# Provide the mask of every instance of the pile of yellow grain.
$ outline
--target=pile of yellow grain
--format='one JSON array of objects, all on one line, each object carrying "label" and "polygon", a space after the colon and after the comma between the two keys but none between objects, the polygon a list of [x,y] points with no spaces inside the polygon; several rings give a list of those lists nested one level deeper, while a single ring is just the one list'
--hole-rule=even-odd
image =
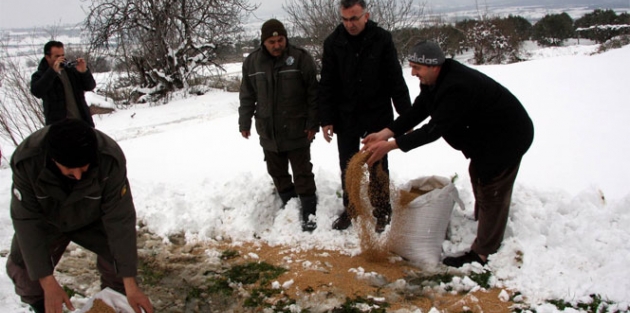
[{"label": "pile of yellow grain", "polygon": [[116,311],[102,300],[100,299],[94,299],[92,307],[85,313],[116,313]]}]

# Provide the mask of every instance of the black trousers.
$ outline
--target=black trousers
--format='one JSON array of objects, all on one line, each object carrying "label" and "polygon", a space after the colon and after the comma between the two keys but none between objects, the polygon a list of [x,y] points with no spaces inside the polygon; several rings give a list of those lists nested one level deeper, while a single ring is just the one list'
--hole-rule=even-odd
[{"label": "black trousers", "polygon": [[[71,241],[97,254],[97,268],[101,276],[101,288],[108,287],[124,294],[125,292],[122,278],[117,276],[106,234],[101,222],[99,221],[72,233],[65,234],[61,233],[51,234],[49,238],[49,250],[50,260],[53,266],[56,266]],[[7,273],[14,283],[16,294],[20,296],[23,303],[31,304],[44,299],[44,293],[39,281],[30,279],[26,266],[23,260],[21,249],[15,236],[12,239],[11,251],[6,264]]]},{"label": "black trousers", "polygon": [[[380,195],[377,197],[370,197],[370,202],[374,209],[373,215],[378,218],[386,217],[391,215],[392,210],[390,202],[389,177],[388,159],[386,154],[382,160],[374,164],[369,170],[369,179],[368,194],[373,195]],[[348,208],[349,204],[349,199],[345,182],[347,166],[350,160],[360,149],[360,143],[362,139],[362,135],[357,133],[349,132],[344,132],[337,135],[337,141],[343,193],[343,205],[346,210],[353,215],[352,208]],[[387,180],[378,179],[377,173],[380,167],[387,176]]]},{"label": "black trousers", "polygon": [[480,255],[488,255],[497,252],[503,240],[506,227],[509,215],[509,210],[514,184],[520,165],[520,159],[517,164],[505,169],[487,182],[482,182],[476,173],[473,162],[469,164],[469,172],[471,180],[473,193],[475,198],[475,218],[478,222],[477,236],[470,249]]},{"label": "black trousers", "polygon": [[[302,148],[283,152],[276,152],[264,150],[265,159],[267,166],[267,171],[272,178],[277,191],[280,193],[289,191],[294,188],[296,193],[301,196],[308,196],[315,195],[316,191],[316,187],[312,167],[310,151],[310,146]],[[289,163],[294,177],[289,173]]]}]

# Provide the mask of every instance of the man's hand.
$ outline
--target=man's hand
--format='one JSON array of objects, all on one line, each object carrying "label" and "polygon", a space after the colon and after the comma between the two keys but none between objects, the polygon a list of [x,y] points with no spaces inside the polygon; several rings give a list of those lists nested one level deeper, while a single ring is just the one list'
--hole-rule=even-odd
[{"label": "man's hand", "polygon": [[389,141],[378,141],[374,142],[364,145],[360,151],[372,153],[366,162],[369,167],[370,167],[380,160],[390,151],[398,148],[397,144],[395,140]]},{"label": "man's hand", "polygon": [[243,138],[248,139],[250,137],[251,133],[250,131],[241,131],[241,134]]},{"label": "man's hand", "polygon": [[390,129],[386,128],[384,128],[384,129],[376,133],[372,133],[370,134],[361,141],[365,145],[375,142],[380,141],[386,141],[390,138],[394,136],[394,134]]},{"label": "man's hand", "polygon": [[324,138],[327,142],[330,142],[331,141],[334,134],[333,127],[333,125],[327,125],[322,127],[323,134]]},{"label": "man's hand", "polygon": [[60,74],[63,67],[62,68],[62,63],[66,61],[65,57],[61,57],[57,58],[53,64],[53,65],[52,69],[59,74],[59,72]]},{"label": "man's hand", "polygon": [[398,148],[397,144],[395,140],[387,141],[387,140],[395,135],[389,128],[385,128],[377,133],[372,133],[363,139],[362,142],[364,145],[360,151],[372,153],[371,154],[366,163],[371,167],[375,163],[380,160],[390,151]]},{"label": "man's hand", "polygon": [[315,130],[306,130],[303,132],[307,133],[307,137],[310,142],[312,142],[314,139],[317,131]]},{"label": "man's hand", "polygon": [[135,277],[124,277],[123,281],[128,302],[134,311],[136,313],[142,313],[141,309],[148,313],[153,313],[153,307],[148,297],[141,291],[136,282]]},{"label": "man's hand", "polygon": [[81,73],[85,73],[87,70],[87,62],[82,58],[78,58],[77,61],[76,67],[77,71]]},{"label": "man's hand", "polygon": [[45,305],[45,313],[63,313],[63,305],[64,303],[69,310],[74,311],[75,309],[72,304],[67,294],[59,284],[53,275],[49,275],[38,280],[44,291]]}]

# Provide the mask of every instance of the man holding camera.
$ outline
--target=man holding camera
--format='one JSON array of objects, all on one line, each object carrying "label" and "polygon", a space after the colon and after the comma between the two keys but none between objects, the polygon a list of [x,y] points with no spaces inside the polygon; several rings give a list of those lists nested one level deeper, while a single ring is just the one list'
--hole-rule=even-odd
[{"label": "man holding camera", "polygon": [[41,61],[36,72],[32,75],[31,82],[31,91],[34,96],[43,100],[45,123],[48,125],[66,118],[72,118],[82,120],[94,127],[94,123],[90,113],[89,108],[85,99],[84,92],[93,90],[97,86],[84,58],[79,58],[75,61],[70,62],[66,59],[64,49],[63,43],[56,41],[50,41],[44,45],[44,57]]}]

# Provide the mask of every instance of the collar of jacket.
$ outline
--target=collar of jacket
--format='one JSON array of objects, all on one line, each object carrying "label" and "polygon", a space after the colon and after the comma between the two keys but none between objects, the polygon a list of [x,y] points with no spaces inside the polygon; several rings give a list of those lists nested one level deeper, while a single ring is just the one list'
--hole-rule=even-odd
[{"label": "collar of jacket", "polygon": [[38,70],[43,71],[47,70],[50,67],[45,57],[43,57],[40,62],[38,66]]},{"label": "collar of jacket", "polygon": [[441,85],[445,78],[450,72],[453,64],[454,60],[450,59],[446,59],[444,63],[441,66],[440,72],[437,79],[436,78],[436,83],[432,86],[430,86],[428,90],[432,91],[436,89],[437,89],[437,87]]},{"label": "collar of jacket", "polygon": [[274,68],[283,67],[286,63],[287,58],[291,55],[290,54],[289,50],[293,48],[287,42],[287,45],[281,56],[277,57],[272,56],[263,45],[263,47],[261,47],[261,52],[264,57],[268,59],[272,62]]},{"label": "collar of jacket", "polygon": [[[371,42],[371,38],[377,33],[375,31],[378,25],[377,23],[369,19],[365,28],[362,33],[365,42]],[[348,44],[349,40],[348,39],[349,34],[342,23],[338,25],[336,30],[338,34],[335,41],[336,44],[341,44],[343,45]]]},{"label": "collar of jacket", "polygon": [[[98,180],[98,167],[90,167],[88,171],[84,175],[80,181],[76,182],[72,191],[67,195],[62,185],[60,174],[55,173],[45,166],[44,166],[37,179],[37,186],[43,190],[46,190],[51,197],[63,202],[75,202],[82,199],[86,195],[92,194],[100,189],[100,183]],[[36,195],[40,197],[45,195]]]}]

